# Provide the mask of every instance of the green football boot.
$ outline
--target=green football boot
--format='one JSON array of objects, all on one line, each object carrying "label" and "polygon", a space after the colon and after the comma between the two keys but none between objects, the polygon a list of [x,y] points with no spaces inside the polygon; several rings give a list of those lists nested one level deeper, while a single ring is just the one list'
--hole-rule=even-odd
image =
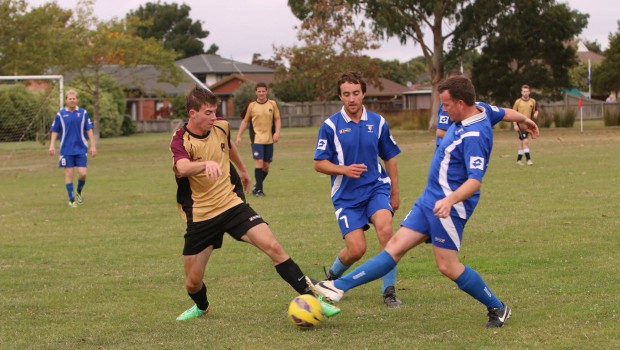
[{"label": "green football boot", "polygon": [[205,314],[209,312],[210,308],[207,308],[207,310],[202,310],[197,307],[197,305],[193,306],[182,313],[175,319],[178,321],[182,321],[194,319],[200,317]]},{"label": "green football boot", "polygon": [[340,313],[342,310],[338,307],[332,304],[323,301],[323,296],[318,296],[317,298],[320,302],[322,306],[322,314],[327,317],[332,317]]}]

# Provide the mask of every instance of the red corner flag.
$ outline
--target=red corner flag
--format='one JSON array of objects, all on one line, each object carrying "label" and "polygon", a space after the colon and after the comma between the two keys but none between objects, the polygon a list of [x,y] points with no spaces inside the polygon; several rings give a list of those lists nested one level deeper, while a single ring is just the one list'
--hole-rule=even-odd
[{"label": "red corner flag", "polygon": [[581,109],[583,104],[582,97],[581,95],[579,98],[578,104],[578,108]]}]

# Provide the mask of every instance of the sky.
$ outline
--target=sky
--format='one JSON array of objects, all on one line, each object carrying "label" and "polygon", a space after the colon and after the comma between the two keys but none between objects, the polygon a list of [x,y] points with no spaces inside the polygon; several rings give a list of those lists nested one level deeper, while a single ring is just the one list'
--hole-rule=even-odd
[{"label": "sky", "polygon": [[[286,0],[186,0],[178,2],[187,4],[191,8],[190,17],[194,20],[201,20],[203,30],[209,31],[209,36],[204,40],[206,51],[214,42],[219,48],[218,55],[245,63],[251,63],[253,53],[260,53],[263,59],[272,58],[274,45],[289,47],[297,44],[297,27],[301,22],[292,14]],[[590,15],[588,26],[579,37],[592,41],[597,41],[604,50],[609,46],[608,34],[618,32],[617,23],[620,19],[617,0],[559,0],[558,3],[568,3],[569,7]],[[387,60],[397,60],[404,62],[421,55],[420,47],[410,42],[403,46],[397,40],[393,39],[382,43],[381,49],[366,52],[369,56]],[[108,20],[115,17],[122,18],[131,10],[136,10],[139,6],[157,0],[95,0],[95,16],[102,20]],[[62,8],[73,9],[77,6],[78,0],[55,0]],[[49,0],[26,0],[32,7],[54,1]],[[171,0],[161,0],[162,3],[175,3]]]}]

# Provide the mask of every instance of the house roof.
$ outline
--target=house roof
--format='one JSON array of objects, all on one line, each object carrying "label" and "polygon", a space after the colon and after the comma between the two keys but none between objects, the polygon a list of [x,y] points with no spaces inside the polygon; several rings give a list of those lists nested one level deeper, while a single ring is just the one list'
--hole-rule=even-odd
[{"label": "house roof", "polygon": [[275,77],[273,73],[254,73],[242,74],[236,73],[227,76],[224,78],[209,86],[209,89],[215,90],[219,87],[224,85],[236,79],[245,82],[250,82],[255,83],[264,82],[269,86],[273,81]]},{"label": "house roof", "polygon": [[406,86],[385,78],[378,78],[381,83],[382,87],[375,86],[371,84],[367,84],[366,96],[370,97],[375,96],[387,96],[402,95],[406,92],[413,90]]},{"label": "house roof", "polygon": [[132,68],[124,68],[116,66],[105,66],[104,70],[114,70],[114,76],[122,86],[133,88],[139,87],[143,94],[151,96],[160,94],[173,95],[183,95],[195,84],[190,77],[183,75],[180,83],[176,86],[166,82],[159,81],[160,73],[153,65],[140,65]]},{"label": "house roof", "polygon": [[177,64],[185,67],[194,74],[221,74],[225,75],[239,73],[245,74],[250,73],[273,73],[273,69],[257,65],[244,63],[221,57],[217,55],[205,54],[201,54],[175,61]]},{"label": "house roof", "polygon": [[576,55],[580,63],[587,63],[589,59],[591,63],[598,63],[602,62],[606,57],[595,52],[590,51],[583,42],[580,40],[571,43],[576,49]]},{"label": "house roof", "polygon": [[[160,81],[160,73],[153,65],[140,65],[128,67],[124,67],[117,65],[106,65],[101,68],[103,72],[115,78],[121,87],[125,90],[140,90],[141,94],[145,96],[170,95],[183,95],[193,86],[194,82],[190,77],[183,75],[179,83],[176,87],[170,83]],[[68,82],[77,75],[74,71],[65,75]]]}]

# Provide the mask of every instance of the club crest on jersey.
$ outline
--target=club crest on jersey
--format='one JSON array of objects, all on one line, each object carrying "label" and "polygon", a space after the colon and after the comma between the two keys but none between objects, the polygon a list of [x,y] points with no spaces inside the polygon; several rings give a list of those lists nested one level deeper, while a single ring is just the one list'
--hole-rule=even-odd
[{"label": "club crest on jersey", "polygon": [[484,158],[480,157],[472,156],[470,158],[470,169],[475,169],[484,170],[484,165],[485,161]]},{"label": "club crest on jersey", "polygon": [[366,125],[368,129],[368,132],[371,133],[373,132],[373,128],[375,126],[373,125],[368,124],[370,125]]},{"label": "club crest on jersey", "polygon": [[351,132],[351,129],[349,128],[344,128],[346,129],[341,129],[337,132],[339,132],[339,134],[343,134],[349,132]]},{"label": "club crest on jersey", "polygon": [[222,152],[225,152],[225,143],[221,142],[223,143],[220,144]]}]

